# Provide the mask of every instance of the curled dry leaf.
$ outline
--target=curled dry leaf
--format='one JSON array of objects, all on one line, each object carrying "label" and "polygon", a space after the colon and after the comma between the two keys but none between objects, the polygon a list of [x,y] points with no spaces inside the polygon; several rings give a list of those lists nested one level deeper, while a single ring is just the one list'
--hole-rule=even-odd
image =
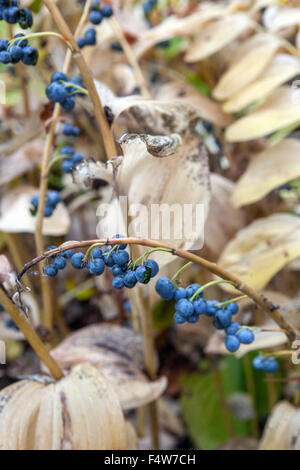
[{"label": "curled dry leaf", "polygon": [[231,113],[240,111],[249,105],[269,95],[274,89],[288,81],[300,73],[300,62],[299,58],[286,54],[277,54],[271,62],[259,76],[258,78],[247,87],[243,89],[238,93],[232,96],[223,106],[224,111]]},{"label": "curled dry leaf", "polygon": [[228,241],[245,225],[246,220],[243,211],[236,209],[232,204],[231,199],[235,186],[233,182],[220,175],[212,173],[211,177],[212,195],[210,207],[210,215],[207,220],[205,227],[205,248],[209,248],[209,253],[212,254],[214,259],[218,257]]},{"label": "curled dry leaf", "polygon": [[147,150],[152,156],[160,158],[172,155],[179,149],[182,144],[182,138],[177,134],[172,134],[168,136],[155,136],[144,134],[124,134],[119,141],[120,144],[128,142],[130,140],[135,140],[138,138],[142,140],[146,145]]},{"label": "curled dry leaf", "polygon": [[205,58],[206,58],[220,50],[244,32],[255,24],[247,14],[243,13],[239,13],[232,15],[228,15],[208,25],[200,31],[200,33],[195,42],[191,45],[186,54],[185,59],[188,62],[196,62]]},{"label": "curled dry leaf", "polygon": [[42,157],[43,147],[43,141],[39,139],[38,140],[34,140],[27,143],[20,148],[9,156],[0,155],[0,186],[8,183],[15,178],[29,171],[40,163]]},{"label": "curled dry leaf", "polygon": [[40,381],[27,379],[16,383],[0,391],[0,449],[5,450],[99,450],[126,449],[127,444],[126,425],[116,393],[107,379],[89,364],[82,364],[73,368],[67,376],[55,383],[44,384]]},{"label": "curled dry leaf", "polygon": [[273,92],[262,105],[258,107],[255,111],[231,124],[227,129],[225,134],[227,141],[232,142],[245,141],[265,136],[277,130],[294,123],[300,119],[300,89],[283,86]]},{"label": "curled dry leaf", "polygon": [[256,289],[262,289],[270,281],[272,277],[290,261],[300,256],[300,221],[299,217],[285,213],[281,213],[258,219],[239,232],[228,244],[221,255],[218,262],[219,265],[239,277],[241,281]]},{"label": "curled dry leaf", "polygon": [[[7,192],[1,201],[0,211],[1,215],[0,220],[0,230],[4,232],[13,233],[34,233],[35,230],[36,218],[31,215],[30,210],[30,201],[32,196],[38,193],[38,189],[28,186],[20,186]],[[60,203],[51,217],[45,218],[43,226],[43,235],[58,236],[64,235],[69,232],[70,222],[70,218],[67,210],[63,203]]]},{"label": "curled dry leaf", "polygon": [[297,25],[300,21],[300,8],[290,8],[286,6],[282,5],[275,5],[266,9],[262,17],[263,24],[269,32],[276,32],[282,29],[290,26]]},{"label": "curled dry leaf", "polygon": [[300,149],[300,142],[295,139],[285,139],[279,143],[266,149],[265,151],[261,152],[252,158],[247,169],[237,183],[233,192],[232,201],[235,207],[239,207],[245,205],[253,203],[261,199],[274,189],[279,187],[291,179],[300,177],[300,161],[299,157]]},{"label": "curled dry leaf", "polygon": [[93,325],[82,329],[70,335],[51,351],[51,354],[63,369],[68,369],[76,364],[87,362],[91,364],[105,376],[113,386],[118,396],[122,409],[128,409],[137,408],[157,399],[165,390],[167,383],[164,377],[152,382],[148,380],[143,371],[144,366],[143,355],[143,345],[141,336],[133,331],[127,328],[114,325]]},{"label": "curled dry leaf", "polygon": [[259,445],[259,450],[300,450],[300,437],[299,433],[300,425],[300,410],[286,401],[281,401],[274,408],[266,424],[262,438]]},{"label": "curled dry leaf", "polygon": [[[228,98],[240,91],[247,85],[257,78],[268,64],[275,54],[280,44],[280,40],[275,36],[265,33],[259,33],[242,43],[235,52],[235,56],[233,61],[228,70],[223,75],[213,91],[213,95],[216,99],[223,100]],[[248,73],[244,73],[246,69]]]}]

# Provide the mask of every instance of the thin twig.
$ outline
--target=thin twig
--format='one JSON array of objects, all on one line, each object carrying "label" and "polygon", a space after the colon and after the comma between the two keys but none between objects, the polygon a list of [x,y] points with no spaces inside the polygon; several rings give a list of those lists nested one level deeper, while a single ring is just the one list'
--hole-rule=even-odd
[{"label": "thin twig", "polygon": [[19,281],[25,273],[32,267],[46,258],[60,253],[68,249],[84,248],[96,243],[110,245],[116,245],[125,244],[145,246],[152,248],[160,248],[168,249],[170,253],[192,262],[198,265],[225,280],[232,281],[236,289],[242,292],[250,298],[266,312],[278,325],[284,331],[291,342],[296,338],[296,333],[283,317],[280,312],[279,306],[275,306],[272,302],[239,279],[238,277],[232,274],[216,264],[206,260],[197,255],[182,249],[174,247],[162,242],[154,240],[130,237],[131,238],[113,239],[99,239],[77,242],[71,242],[66,245],[47,252],[37,257],[25,265],[18,277]]},{"label": "thin twig", "polygon": [[6,311],[11,317],[15,323],[22,332],[25,337],[30,344],[33,349],[39,357],[49,370],[52,376],[57,380],[63,377],[63,373],[56,362],[50,354],[30,324],[12,301],[6,294],[2,287],[0,287],[0,302]]}]

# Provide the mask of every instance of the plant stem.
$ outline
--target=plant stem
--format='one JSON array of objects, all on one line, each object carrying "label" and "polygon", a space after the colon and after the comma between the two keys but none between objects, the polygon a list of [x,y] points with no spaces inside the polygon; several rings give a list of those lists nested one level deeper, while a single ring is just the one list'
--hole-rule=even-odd
[{"label": "plant stem", "polygon": [[30,344],[33,349],[39,357],[49,370],[54,379],[58,380],[63,377],[63,373],[56,362],[52,357],[32,327],[21,312],[20,312],[16,306],[6,294],[2,287],[0,287],[0,302],[6,311],[11,317],[15,323],[22,332],[27,340]]},{"label": "plant stem", "polygon": [[[27,40],[42,37],[55,37],[60,39],[69,45],[68,46],[68,47],[72,47],[71,46],[61,34],[53,32],[49,31],[51,32],[43,32],[35,33],[31,33],[22,37],[21,40]],[[14,38],[9,42],[8,51],[17,41],[21,42],[19,37],[18,38]]]},{"label": "plant stem", "polygon": [[148,99],[152,98],[147,86],[144,76],[140,67],[137,59],[133,51],[124,34],[122,29],[114,15],[110,20],[110,24],[111,24],[117,38],[120,43],[129,63],[133,69],[135,74],[136,80],[139,87],[144,98]]},{"label": "plant stem", "polygon": [[223,280],[224,279],[220,280],[211,281],[206,284],[202,286],[194,293],[190,299],[190,301],[192,301],[201,293],[206,289],[215,285],[221,284],[224,283],[235,284],[231,281]]},{"label": "plant stem", "polygon": [[141,238],[130,237],[119,239],[98,239],[71,243],[66,247],[54,249],[39,256],[25,265],[18,277],[20,279],[27,270],[47,257],[60,253],[68,249],[84,248],[94,243],[103,243],[107,245],[118,244],[125,244],[145,246],[155,248],[164,248],[175,256],[191,261],[223,279],[231,281],[236,289],[239,290],[250,298],[266,312],[278,325],[284,331],[291,342],[296,338],[296,334],[292,327],[288,324],[281,314],[278,306],[276,306],[264,296],[258,293],[252,288],[246,284],[237,277],[216,264],[205,259],[195,254],[159,241]]},{"label": "plant stem", "polygon": [[[37,254],[38,255],[43,252],[44,248],[43,235],[43,226],[45,202],[46,193],[48,188],[48,177],[49,165],[54,139],[56,125],[60,114],[61,108],[58,102],[55,106],[49,130],[46,139],[43,156],[41,173],[40,186],[39,192],[40,196],[37,217],[35,232],[35,239]],[[53,314],[51,294],[51,288],[49,278],[43,276],[42,266],[39,267],[40,272],[43,303],[43,322],[45,327],[51,331],[53,323]],[[75,33],[75,37],[79,37],[87,19],[92,2],[92,0],[87,0],[82,16],[79,22]],[[65,59],[63,69],[63,73],[68,73],[71,64],[72,54],[71,50],[68,48]]]},{"label": "plant stem", "polygon": [[244,296],[240,296],[233,298],[232,298],[226,301],[222,302],[221,302],[215,306],[218,308],[223,307],[230,304],[230,303],[239,301],[240,300],[246,299],[248,296],[246,295],[242,295]]},{"label": "plant stem", "polygon": [[177,271],[171,279],[171,281],[177,283],[182,273],[183,272],[189,267],[194,264],[192,263],[194,262],[189,262],[187,263]]},{"label": "plant stem", "polygon": [[102,135],[106,152],[108,159],[117,155],[115,143],[107,121],[106,116],[95,85],[94,80],[84,59],[73,35],[70,29],[57,6],[53,0],[42,0],[52,15],[55,22],[60,32],[67,40],[70,44],[74,52],[72,55],[81,73],[84,82],[89,92],[90,98],[93,104],[95,115],[98,123],[99,129]]}]

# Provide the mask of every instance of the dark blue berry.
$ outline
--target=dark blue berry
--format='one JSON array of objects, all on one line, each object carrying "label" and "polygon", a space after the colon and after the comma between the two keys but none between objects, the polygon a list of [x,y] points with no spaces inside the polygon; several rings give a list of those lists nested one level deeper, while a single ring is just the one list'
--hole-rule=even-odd
[{"label": "dark blue berry", "polygon": [[68,78],[67,80],[67,75],[65,73],[61,72],[57,72],[52,75],[51,82],[53,83],[57,81],[66,81],[67,83]]},{"label": "dark blue berry", "polygon": [[116,264],[111,268],[112,272],[112,273],[114,277],[122,275],[123,273],[122,268],[118,265]]},{"label": "dark blue berry", "polygon": [[115,263],[113,258],[112,256],[112,252],[110,255],[110,251],[109,249],[107,250],[103,253],[105,263],[108,267],[112,267]]},{"label": "dark blue berry", "polygon": [[182,316],[179,312],[175,312],[174,317],[175,322],[179,324],[182,324],[186,322],[187,321],[185,317]]},{"label": "dark blue berry", "polygon": [[112,16],[113,14],[113,10],[109,5],[105,5],[101,10],[101,12],[103,16],[103,17],[108,18]]},{"label": "dark blue berry", "polygon": [[119,249],[118,251],[114,251],[112,254],[113,259],[114,263],[120,265],[118,266],[122,266],[128,263],[129,259],[129,253],[124,250]]},{"label": "dark blue berry", "polygon": [[30,28],[32,27],[33,23],[33,17],[31,12],[27,9],[18,9],[17,20],[21,28],[25,29]]},{"label": "dark blue berry", "polygon": [[45,272],[46,276],[53,277],[55,277],[57,274],[57,267],[53,264],[49,264],[49,265],[45,267]]},{"label": "dark blue berry", "polygon": [[239,308],[239,306],[234,302],[230,302],[232,303],[227,304],[226,309],[229,310],[232,315],[234,315],[238,312]]},{"label": "dark blue berry", "polygon": [[236,336],[232,335],[228,335],[225,340],[225,346],[228,351],[233,353],[237,351],[238,350],[240,346],[240,342],[238,338]]},{"label": "dark blue berry", "polygon": [[209,300],[205,303],[207,303],[206,315],[210,316],[214,316],[216,314],[217,310],[216,306],[217,306],[219,302],[215,300]]},{"label": "dark blue berry", "polygon": [[237,322],[232,322],[230,326],[227,329],[226,327],[226,331],[227,335],[235,335],[237,332],[240,326],[241,325]]},{"label": "dark blue berry", "polygon": [[24,34],[20,33],[16,35],[15,35],[14,39],[19,38],[20,38],[20,40],[16,41],[15,44],[16,45],[22,48],[26,47],[28,45],[28,41],[27,39],[21,40],[24,36]]},{"label": "dark blue berry", "polygon": [[23,53],[22,62],[26,65],[34,66],[37,64],[39,56],[38,51],[35,47],[31,46],[27,46],[23,48]]},{"label": "dark blue berry", "polygon": [[174,299],[177,301],[179,301],[181,299],[186,298],[186,290],[184,288],[180,287],[178,288],[177,288],[174,295]]},{"label": "dark blue berry", "polygon": [[101,22],[103,18],[101,11],[97,10],[92,10],[89,17],[90,22],[95,25],[99,25]]},{"label": "dark blue berry", "polygon": [[72,170],[74,166],[74,164],[73,160],[68,160],[66,159],[62,162],[61,167],[61,168],[64,173],[68,174],[72,173]]},{"label": "dark blue berry", "polygon": [[130,270],[128,270],[124,276],[124,283],[127,288],[132,288],[136,285],[137,281],[136,273],[134,271]]},{"label": "dark blue berry", "polygon": [[11,57],[11,61],[13,64],[17,63],[22,59],[23,55],[23,48],[22,48],[18,46],[13,46],[9,49],[9,53]]},{"label": "dark blue berry", "polygon": [[[186,288],[187,298],[188,298],[192,297],[195,292],[201,287],[199,284],[195,283],[190,285]],[[199,294],[202,296],[203,294],[204,293]]]},{"label": "dark blue berry", "polygon": [[194,311],[194,307],[192,302],[191,302],[187,299],[181,299],[177,302],[176,306],[176,310],[180,313],[186,318],[187,318],[192,315],[193,315]]},{"label": "dark blue berry", "polygon": [[0,39],[0,52],[3,51],[7,51],[9,44],[9,42],[5,39]]},{"label": "dark blue berry", "polygon": [[244,328],[239,331],[238,332],[236,336],[242,344],[250,344],[254,341],[255,337],[254,333],[250,330],[246,328]]},{"label": "dark blue berry", "polygon": [[[124,236],[119,234],[114,235],[112,238],[115,239],[120,239],[124,238]],[[127,244],[122,244],[117,246],[119,246],[119,249],[125,250],[127,248]],[[114,244],[113,246],[115,246]]]},{"label": "dark blue berry", "polygon": [[143,262],[143,265],[151,269],[151,278],[155,277],[158,273],[159,271],[159,267],[157,262],[153,260],[149,259]]},{"label": "dark blue berry", "polygon": [[78,153],[74,153],[73,158],[72,156],[72,161],[73,161],[75,165],[79,164],[83,161],[83,157],[82,155]]},{"label": "dark blue berry", "polygon": [[73,255],[74,254],[74,250],[72,249],[68,249],[70,250],[67,250],[63,252],[62,251],[62,256],[66,258],[66,259],[70,259]]},{"label": "dark blue berry", "polygon": [[226,310],[219,309],[216,313],[214,319],[214,325],[219,329],[223,329],[227,328],[231,325],[232,321],[232,318],[231,313]]},{"label": "dark blue berry", "polygon": [[5,21],[10,24],[14,24],[17,23],[18,18],[18,14],[19,10],[18,7],[7,7],[9,8],[5,8],[2,13],[2,16]]},{"label": "dark blue berry", "polygon": [[93,260],[95,261],[90,260],[88,263],[88,269],[91,274],[96,275],[102,275],[105,269],[105,264],[102,258],[97,258]]},{"label": "dark blue berry", "polygon": [[103,259],[103,253],[101,249],[97,247],[95,247],[91,252],[92,259],[93,258],[99,258]]},{"label": "dark blue berry", "polygon": [[78,269],[82,269],[84,266],[83,261],[85,256],[82,252],[78,252],[74,254],[73,254],[71,258],[71,263],[74,268]]},{"label": "dark blue berry", "polygon": [[254,368],[258,370],[264,371],[268,373],[276,373],[278,370],[278,363],[275,358],[271,357],[272,356],[268,357],[262,355],[258,355],[258,356],[254,358],[252,363]]},{"label": "dark blue berry", "polygon": [[61,256],[59,256],[55,258],[54,263],[55,267],[59,270],[63,270],[66,266],[67,262],[65,258]]},{"label": "dark blue berry", "polygon": [[77,40],[77,44],[80,49],[84,48],[87,44],[85,40],[85,38],[78,38]]},{"label": "dark blue berry", "polygon": [[125,284],[124,283],[124,279],[120,276],[118,276],[114,278],[112,282],[112,286],[116,289],[121,289],[123,288]]},{"label": "dark blue berry", "polygon": [[194,300],[193,302],[194,310],[197,315],[205,314],[207,310],[207,305],[205,300],[204,299],[200,299],[198,300]]},{"label": "dark blue berry", "polygon": [[84,38],[85,44],[88,45],[95,45],[96,43],[96,32],[94,28],[89,28],[86,32]]},{"label": "dark blue berry", "polygon": [[78,137],[79,137],[80,133],[80,129],[77,127],[70,124],[66,123],[63,128],[63,134],[67,136]]},{"label": "dark blue berry", "polygon": [[1,51],[0,54],[0,62],[4,64],[9,64],[11,61],[11,57],[9,52],[5,51]]},{"label": "dark blue berry", "polygon": [[67,98],[60,103],[63,109],[65,109],[67,111],[72,111],[74,109],[76,102],[75,104],[75,100],[74,96],[67,96]]},{"label": "dark blue berry", "polygon": [[151,270],[145,266],[138,266],[135,272],[137,281],[141,283],[146,284],[150,281],[151,275]]},{"label": "dark blue berry", "polygon": [[61,103],[65,101],[68,96],[68,92],[66,88],[61,84],[56,81],[55,81],[49,85],[46,89],[46,94],[48,98],[49,99],[56,102]]},{"label": "dark blue berry", "polygon": [[61,200],[60,195],[58,191],[52,190],[47,192],[47,203],[54,207],[58,206],[57,205]]},{"label": "dark blue berry", "polygon": [[175,288],[171,281],[166,277],[162,277],[157,280],[155,287],[156,291],[160,296],[161,298],[165,300],[169,300],[173,299],[175,292]]}]

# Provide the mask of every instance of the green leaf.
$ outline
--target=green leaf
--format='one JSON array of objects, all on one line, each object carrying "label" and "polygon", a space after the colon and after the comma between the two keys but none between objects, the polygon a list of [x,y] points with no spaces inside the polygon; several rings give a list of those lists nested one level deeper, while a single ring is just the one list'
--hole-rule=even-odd
[{"label": "green leaf", "polygon": [[42,0],[34,0],[31,4],[29,8],[30,8],[30,9],[33,13],[37,13],[39,12],[41,8],[43,3]]},{"label": "green leaf", "polygon": [[153,310],[153,320],[155,329],[162,331],[170,327],[173,323],[173,318],[175,310],[174,306],[174,302],[159,301],[154,307]]},{"label": "green leaf", "polygon": [[[191,438],[198,448],[208,450],[217,449],[230,438],[230,433],[226,426],[214,376],[212,372],[202,374],[185,375],[182,380],[184,391],[181,401],[183,415]],[[242,361],[232,356],[228,356],[220,362],[220,372],[225,396],[228,397],[234,393],[244,391],[245,387]],[[250,423],[247,421],[239,421],[230,413],[234,430],[236,436],[246,436],[250,434]]]}]

